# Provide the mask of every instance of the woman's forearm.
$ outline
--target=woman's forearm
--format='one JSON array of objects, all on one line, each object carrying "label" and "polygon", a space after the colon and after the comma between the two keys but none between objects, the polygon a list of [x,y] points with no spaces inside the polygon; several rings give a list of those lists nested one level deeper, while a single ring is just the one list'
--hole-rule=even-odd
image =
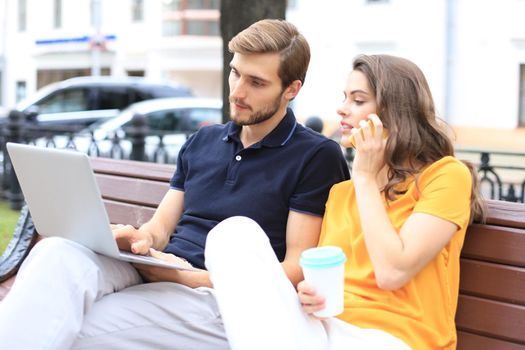
[{"label": "woman's forearm", "polygon": [[393,226],[388,216],[383,199],[376,180],[374,178],[357,176],[353,178],[362,229],[366,246],[374,269],[378,286],[385,289],[396,289],[406,282],[403,277],[404,271],[402,262],[403,258],[404,248],[403,241]]}]

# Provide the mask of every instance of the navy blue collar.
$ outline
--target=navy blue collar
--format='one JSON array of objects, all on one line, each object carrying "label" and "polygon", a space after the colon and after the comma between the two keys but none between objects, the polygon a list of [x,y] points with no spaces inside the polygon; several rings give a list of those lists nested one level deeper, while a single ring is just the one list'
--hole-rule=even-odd
[{"label": "navy blue collar", "polygon": [[[269,147],[280,147],[285,145],[291,138],[297,126],[297,122],[292,110],[289,107],[285,116],[277,126],[259,142],[251,146],[252,148]],[[222,140],[227,142],[233,139],[240,142],[240,134],[242,127],[230,121],[225,133],[222,138]]]}]

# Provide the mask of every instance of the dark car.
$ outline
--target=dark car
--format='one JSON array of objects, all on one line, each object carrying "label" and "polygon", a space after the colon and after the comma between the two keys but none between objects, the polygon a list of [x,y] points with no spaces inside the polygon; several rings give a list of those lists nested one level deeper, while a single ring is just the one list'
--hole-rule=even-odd
[{"label": "dark car", "polygon": [[191,90],[187,87],[170,83],[153,82],[143,78],[131,77],[122,78],[106,77],[78,77],[51,84],[41,89],[31,96],[18,104],[16,109],[24,113],[27,120],[43,126],[60,125],[74,125],[87,126],[94,122],[115,117],[120,111],[133,103],[156,98],[173,97],[183,97],[192,96]]}]

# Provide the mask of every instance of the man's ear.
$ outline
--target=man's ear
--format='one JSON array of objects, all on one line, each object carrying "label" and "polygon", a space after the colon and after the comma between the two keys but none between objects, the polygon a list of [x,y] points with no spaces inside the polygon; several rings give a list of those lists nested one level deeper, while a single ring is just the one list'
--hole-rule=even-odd
[{"label": "man's ear", "polygon": [[284,93],[285,98],[289,101],[295,98],[296,96],[299,92],[302,86],[302,82],[299,80],[294,80],[285,90],[285,95]]}]

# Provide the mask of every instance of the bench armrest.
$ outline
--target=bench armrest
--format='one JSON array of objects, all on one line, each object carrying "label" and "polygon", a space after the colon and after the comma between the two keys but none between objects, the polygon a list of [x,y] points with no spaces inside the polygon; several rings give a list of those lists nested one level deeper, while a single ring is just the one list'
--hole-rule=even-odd
[{"label": "bench armrest", "polygon": [[32,247],[36,242],[38,238],[38,234],[35,229],[32,219],[27,206],[23,206],[21,213],[17,223],[13,237],[0,258],[0,283],[8,279],[12,276],[16,274],[20,266]]}]

